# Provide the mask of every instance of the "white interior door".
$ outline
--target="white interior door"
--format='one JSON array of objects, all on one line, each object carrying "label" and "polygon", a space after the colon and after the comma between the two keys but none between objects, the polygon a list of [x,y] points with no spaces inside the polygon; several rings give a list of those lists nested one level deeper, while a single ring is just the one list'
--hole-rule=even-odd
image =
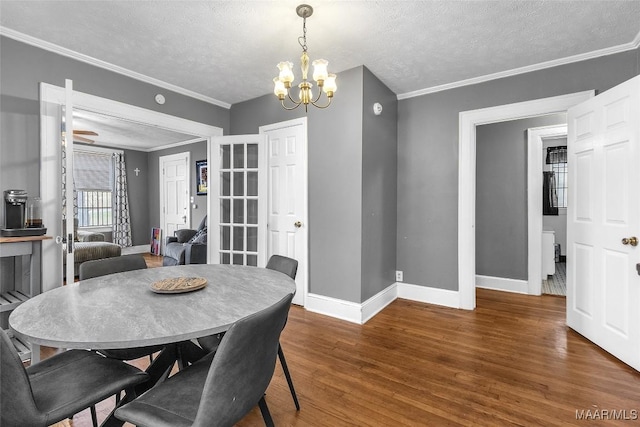
[{"label": "white interior door", "polygon": [[308,273],[308,226],[307,203],[307,135],[306,118],[260,127],[260,132],[267,134],[267,156],[269,184],[267,248],[267,256],[281,255],[296,259],[298,263],[296,282],[297,289],[293,303],[304,306],[307,289]]},{"label": "white interior door", "polygon": [[213,192],[209,200],[210,223],[213,230],[218,230],[208,234],[209,251],[211,263],[257,266],[265,267],[266,261],[265,251],[267,183],[265,172],[264,147],[264,137],[260,135],[238,135],[213,138],[212,148],[209,158],[211,163],[209,167],[211,184],[209,191]]},{"label": "white interior door", "polygon": [[73,81],[68,79],[65,82],[65,103],[63,107],[63,114],[64,120],[63,127],[64,131],[63,142],[61,145],[63,152],[63,167],[66,171],[65,178],[65,194],[66,204],[65,209],[66,223],[65,227],[66,231],[66,245],[64,245],[66,257],[66,277],[68,281],[72,283],[74,279],[74,213],[73,168],[73,91]]},{"label": "white interior door", "polygon": [[[161,226],[164,237],[168,236],[173,236],[176,230],[190,227],[190,213],[189,204],[190,194],[189,190],[190,176],[190,152],[182,153],[160,157],[161,184],[160,188]],[[164,242],[164,238],[160,239]]]},{"label": "white interior door", "polygon": [[636,272],[636,263],[640,262],[640,250],[631,238],[640,237],[640,176],[638,169],[640,158],[639,136],[640,130],[640,76],[626,82],[568,110],[569,198],[568,221],[567,282],[567,322],[570,327],[634,368],[640,371],[640,277]]}]

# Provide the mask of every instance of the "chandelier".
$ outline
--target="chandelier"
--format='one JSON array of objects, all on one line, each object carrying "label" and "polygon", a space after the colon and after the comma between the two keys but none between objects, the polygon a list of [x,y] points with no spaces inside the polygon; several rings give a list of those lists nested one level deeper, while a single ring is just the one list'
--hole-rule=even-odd
[{"label": "chandelier", "polygon": [[[306,112],[309,104],[319,108],[326,108],[330,105],[334,94],[337,89],[336,82],[336,75],[327,73],[328,60],[320,59],[313,61],[313,79],[316,83],[318,87],[318,92],[315,100],[312,91],[313,84],[308,81],[309,57],[307,53],[306,32],[306,18],[310,17],[313,12],[313,8],[305,3],[296,7],[296,12],[303,20],[303,35],[297,39],[302,49],[301,63],[302,81],[298,86],[299,90],[299,95],[297,101],[292,98],[290,91],[294,77],[292,69],[293,65],[291,62],[287,61],[280,62],[277,66],[280,71],[279,76],[273,79],[274,83],[274,93],[281,102],[282,106],[287,110],[292,110],[303,104]],[[319,105],[319,101],[324,91],[328,100],[325,105]],[[290,106],[285,105],[285,96],[290,100]]]}]

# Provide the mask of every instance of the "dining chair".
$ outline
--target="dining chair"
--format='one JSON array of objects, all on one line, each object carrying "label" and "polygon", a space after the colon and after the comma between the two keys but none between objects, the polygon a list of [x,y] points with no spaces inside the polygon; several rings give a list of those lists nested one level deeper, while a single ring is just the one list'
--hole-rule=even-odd
[{"label": "dining chair", "polygon": [[[298,261],[291,258],[279,255],[272,255],[268,261],[266,268],[277,271],[287,275],[294,280],[297,273]],[[279,343],[278,350],[278,356],[286,378],[296,409],[300,411],[300,406],[283,350]],[[208,353],[216,351],[222,338],[224,333],[197,338],[199,345]]]},{"label": "dining chair", "polygon": [[[142,254],[130,254],[121,256],[89,261],[82,263],[79,270],[79,277],[80,281],[102,276],[109,274],[144,269],[148,268]],[[143,357],[149,356],[150,362],[154,361],[152,355],[157,352],[163,350],[164,346],[161,345],[151,346],[122,349],[101,349],[96,351],[110,358],[121,360],[132,360]]]},{"label": "dining chair", "polygon": [[132,423],[139,427],[224,427],[234,425],[258,404],[266,425],[274,426],[265,398],[265,392],[273,375],[280,335],[285,323],[293,295],[289,294],[270,307],[236,321],[225,334],[217,350],[175,374],[129,403],[117,409],[115,415],[118,419]]},{"label": "dining chair", "polygon": [[123,390],[134,393],[134,386],[147,380],[148,375],[137,368],[121,361],[106,358],[93,352],[84,350],[68,350],[53,356],[27,368],[24,367],[19,356],[6,331],[0,329],[0,371],[2,375],[0,398],[0,424],[4,427],[44,427],[61,421]]},{"label": "dining chair", "polygon": [[[278,271],[287,275],[295,281],[298,267],[298,261],[291,258],[279,255],[272,255],[269,259],[266,268]],[[297,396],[281,344],[278,345],[278,356],[282,367],[297,411],[300,407]]]}]

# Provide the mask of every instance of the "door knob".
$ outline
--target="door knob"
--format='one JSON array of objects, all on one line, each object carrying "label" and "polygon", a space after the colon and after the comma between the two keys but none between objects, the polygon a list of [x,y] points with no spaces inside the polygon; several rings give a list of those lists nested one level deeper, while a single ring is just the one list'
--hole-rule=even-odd
[{"label": "door knob", "polygon": [[624,245],[628,245],[628,244],[635,247],[638,243],[638,239],[634,236],[633,237],[627,238],[623,238],[622,240],[622,244]]},{"label": "door knob", "polygon": [[300,221],[296,221],[294,224],[294,225],[296,228],[300,228],[302,226],[302,222]]}]

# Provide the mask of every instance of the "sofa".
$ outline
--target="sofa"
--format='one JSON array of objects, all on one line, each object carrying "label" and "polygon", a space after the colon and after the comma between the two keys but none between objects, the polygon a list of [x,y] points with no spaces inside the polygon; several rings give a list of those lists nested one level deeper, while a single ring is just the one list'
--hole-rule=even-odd
[{"label": "sofa", "polygon": [[[80,266],[83,262],[93,260],[121,256],[121,246],[110,242],[105,242],[105,237],[102,233],[83,231],[77,229],[77,220],[74,234],[75,238],[74,249],[74,276],[78,276]],[[66,278],[66,256],[63,256],[63,277]]]},{"label": "sofa", "polygon": [[176,230],[173,236],[166,237],[163,254],[163,266],[169,266],[191,264],[207,264],[207,216],[205,216],[199,225],[197,229],[184,229]]}]

